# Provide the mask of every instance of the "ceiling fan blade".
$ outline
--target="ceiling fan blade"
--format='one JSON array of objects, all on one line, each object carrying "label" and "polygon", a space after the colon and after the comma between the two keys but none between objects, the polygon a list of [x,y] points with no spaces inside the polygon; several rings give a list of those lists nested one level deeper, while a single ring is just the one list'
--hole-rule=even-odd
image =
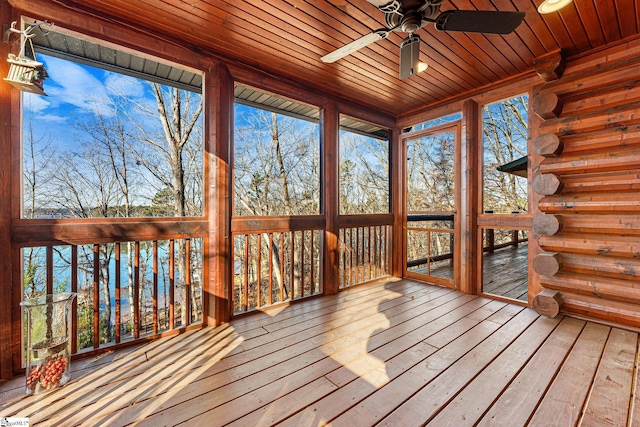
[{"label": "ceiling fan blade", "polygon": [[332,63],[364,47],[387,37],[389,33],[389,30],[380,29],[359,38],[326,55],[320,58],[324,63]]},{"label": "ceiling fan blade", "polygon": [[437,18],[435,24],[436,29],[443,31],[454,31],[499,34],[508,34],[515,30],[522,22],[525,16],[525,12],[484,11],[475,11],[454,10],[442,12]]}]

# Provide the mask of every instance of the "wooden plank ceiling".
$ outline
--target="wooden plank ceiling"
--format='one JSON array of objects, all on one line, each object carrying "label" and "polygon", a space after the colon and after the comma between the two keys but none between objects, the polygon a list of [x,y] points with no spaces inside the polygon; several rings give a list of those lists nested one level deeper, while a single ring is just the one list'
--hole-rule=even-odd
[{"label": "wooden plank ceiling", "polygon": [[321,63],[320,57],[353,40],[385,26],[382,12],[365,0],[207,0],[195,1],[173,0],[85,0],[77,2],[54,0],[59,3],[83,9],[171,38],[207,49],[223,56],[340,96],[366,104],[394,115],[403,114],[501,80],[530,71],[536,57],[560,49],[570,56],[636,35],[640,26],[640,5],[634,0],[578,0],[558,13],[539,15],[536,9],[543,0],[445,0],[440,9],[526,11],[525,21],[515,32],[506,36],[439,32],[431,23],[417,32],[423,41],[420,56],[429,66],[428,71],[404,80],[398,79],[399,45],[407,34],[395,31],[384,39],[332,64]]}]

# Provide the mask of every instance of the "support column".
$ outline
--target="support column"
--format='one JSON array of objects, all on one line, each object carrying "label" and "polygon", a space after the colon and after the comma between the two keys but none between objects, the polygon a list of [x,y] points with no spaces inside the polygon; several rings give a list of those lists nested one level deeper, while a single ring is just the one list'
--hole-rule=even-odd
[{"label": "support column", "polygon": [[393,225],[391,249],[391,275],[395,277],[402,277],[406,260],[405,236],[404,227],[406,214],[405,195],[405,190],[404,185],[406,173],[404,160],[406,156],[404,145],[400,138],[400,130],[397,128],[392,129],[389,141],[390,157],[390,189],[391,211],[393,215]]},{"label": "support column", "polygon": [[[15,288],[20,286],[19,275],[13,276],[12,271],[11,225],[12,219],[12,175],[14,170],[12,163],[18,154],[12,147],[11,125],[12,121],[12,101],[11,86],[0,79],[0,154],[0,208],[0,278],[0,289],[3,296],[0,300],[0,379],[10,379],[13,375],[13,352],[19,349],[19,340],[16,346],[16,335],[20,339],[19,331],[22,329],[17,325],[18,334],[12,333],[12,323],[21,318],[13,312],[21,309],[13,306],[16,294],[21,295],[20,290]],[[3,0],[0,4],[0,22],[10,24],[12,20],[11,6]],[[11,45],[4,43],[0,43],[0,57],[6,59],[11,50]],[[0,63],[0,76],[5,77],[8,73],[8,63],[3,59]]]},{"label": "support column", "polygon": [[204,297],[205,322],[209,325],[216,326],[229,320],[232,314],[231,297],[233,276],[232,272],[233,244],[231,236],[232,194],[231,169],[231,149],[234,91],[234,82],[225,65],[218,64],[209,70],[206,76],[205,99],[205,157],[206,209],[209,226],[207,250],[209,263],[208,278],[205,282]]},{"label": "support column", "polygon": [[321,182],[323,186],[322,201],[321,205],[325,216],[323,263],[324,267],[323,271],[324,293],[328,295],[336,294],[339,290],[339,228],[338,224],[339,204],[339,115],[336,103],[330,103],[322,110],[322,134],[321,138],[322,160],[322,173]]},{"label": "support column", "polygon": [[461,138],[461,152],[459,168],[460,180],[460,201],[457,213],[460,226],[458,232],[460,236],[460,279],[459,288],[462,292],[470,294],[479,294],[479,271],[478,267],[481,257],[480,240],[477,220],[478,214],[480,185],[479,180],[478,166],[480,162],[479,155],[480,148],[478,110],[478,104],[470,99],[463,103]]}]

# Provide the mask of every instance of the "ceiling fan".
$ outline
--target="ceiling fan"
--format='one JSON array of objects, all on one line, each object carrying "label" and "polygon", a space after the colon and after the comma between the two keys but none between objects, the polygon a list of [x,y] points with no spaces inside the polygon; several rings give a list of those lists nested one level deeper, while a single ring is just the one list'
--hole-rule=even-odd
[{"label": "ceiling fan", "polygon": [[407,33],[408,37],[400,44],[400,78],[404,79],[417,73],[419,66],[420,37],[414,33],[429,23],[433,23],[436,29],[443,31],[454,31],[496,34],[509,34],[519,26],[524,18],[525,12],[480,11],[454,10],[440,12],[440,7],[444,0],[366,0],[384,13],[384,18],[387,28],[378,29],[349,43],[342,47],[322,57],[321,60],[326,63],[332,63],[370,44],[385,38],[393,31],[401,31]]}]

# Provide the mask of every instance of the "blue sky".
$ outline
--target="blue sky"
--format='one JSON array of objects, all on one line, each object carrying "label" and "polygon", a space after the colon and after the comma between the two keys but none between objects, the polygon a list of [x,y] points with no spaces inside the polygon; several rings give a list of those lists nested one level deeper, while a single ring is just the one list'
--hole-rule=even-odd
[{"label": "blue sky", "polygon": [[142,103],[155,102],[151,94],[137,79],[45,55],[38,55],[38,60],[44,63],[49,76],[44,82],[44,89],[48,96],[44,96],[23,92],[23,99],[26,124],[31,113],[38,119],[33,123],[37,138],[51,138],[63,146],[76,139],[68,137],[76,132],[72,126],[75,121],[85,119],[98,112],[108,117],[112,114],[106,102],[110,95],[117,93],[127,94],[132,99]]}]

